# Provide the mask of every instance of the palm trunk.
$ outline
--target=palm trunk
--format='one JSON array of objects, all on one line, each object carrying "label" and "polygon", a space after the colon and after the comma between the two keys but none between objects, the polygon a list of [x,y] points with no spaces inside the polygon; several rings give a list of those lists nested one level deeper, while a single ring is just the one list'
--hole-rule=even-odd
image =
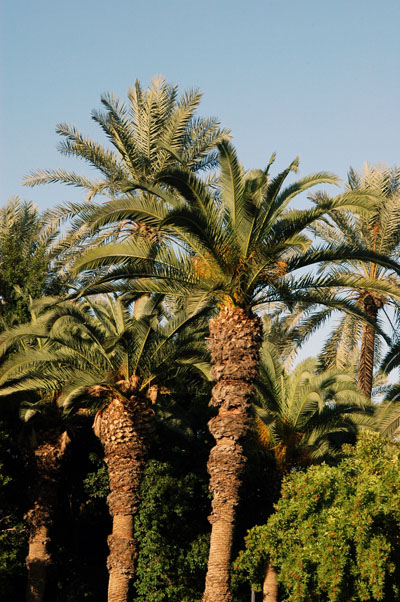
[{"label": "palm trunk", "polygon": [[130,585],[134,573],[137,554],[137,543],[133,535],[133,520],[139,504],[138,491],[145,464],[154,422],[154,413],[147,400],[132,396],[129,401],[115,398],[110,402],[101,415],[100,429],[98,434],[103,444],[110,482],[110,493],[107,500],[113,521],[112,533],[108,536],[109,553],[107,565],[109,573],[108,602],[127,602]]},{"label": "palm trunk", "polygon": [[203,602],[228,602],[232,600],[229,587],[229,574],[236,507],[239,502],[239,491],[245,460],[243,449],[240,442],[248,431],[250,402],[254,389],[253,383],[258,373],[259,349],[262,338],[262,326],[258,317],[239,308],[224,308],[217,317],[210,322],[210,338],[209,342],[212,365],[212,376],[217,382],[213,389],[210,405],[218,407],[218,415],[210,420],[209,428],[216,441],[216,445],[211,450],[208,463],[208,471],[210,475],[210,490],[212,494],[211,535],[208,567]]},{"label": "palm trunk", "polygon": [[263,584],[263,602],[277,602],[278,598],[278,587],[276,570],[274,568],[271,564],[268,564]]},{"label": "palm trunk", "polygon": [[40,430],[35,437],[39,439],[28,452],[28,465],[31,475],[35,482],[33,487],[34,499],[33,507],[28,511],[26,517],[29,528],[29,548],[26,562],[28,575],[27,579],[26,602],[42,602],[45,594],[47,573],[51,560],[48,548],[49,534],[53,519],[54,508],[57,498],[58,485],[62,466],[62,462],[69,439],[65,432],[61,434],[58,430]]},{"label": "palm trunk", "polygon": [[48,534],[49,530],[47,526],[41,525],[30,533],[28,555],[26,559],[28,574],[26,597],[26,602],[39,602],[43,601],[46,585],[47,570],[51,560],[48,550],[48,543],[50,540]]},{"label": "palm trunk", "polygon": [[[373,381],[374,356],[375,340],[376,331],[373,326],[369,324],[364,324],[363,330],[358,375],[358,385],[361,390],[367,397],[371,397]],[[367,316],[376,324],[378,310],[381,306],[381,302],[377,300],[371,295],[367,295],[363,301],[363,309]]]}]

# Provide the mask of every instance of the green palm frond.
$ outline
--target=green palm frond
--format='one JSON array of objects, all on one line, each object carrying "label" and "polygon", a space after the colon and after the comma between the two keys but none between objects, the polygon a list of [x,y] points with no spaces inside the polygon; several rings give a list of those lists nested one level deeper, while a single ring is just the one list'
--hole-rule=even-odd
[{"label": "green palm frond", "polygon": [[92,196],[95,194],[102,193],[108,189],[108,183],[104,181],[92,181],[81,175],[61,169],[45,170],[39,169],[33,171],[23,179],[23,184],[32,187],[42,184],[55,183],[61,183],[86,189]]},{"label": "green palm frond", "polygon": [[355,369],[358,361],[359,345],[362,327],[362,322],[357,317],[347,314],[340,319],[325,343],[318,357],[321,370],[325,370],[335,368],[345,370]]},{"label": "green palm frond", "polygon": [[220,184],[222,191],[221,196],[224,206],[228,213],[234,229],[239,223],[241,215],[244,210],[244,173],[243,169],[239,163],[237,155],[233,145],[226,141],[218,145],[219,154],[220,176]]},{"label": "green palm frond", "polygon": [[340,261],[354,261],[354,260],[375,262],[397,273],[400,273],[400,264],[395,260],[370,250],[355,247],[344,244],[334,248],[330,248],[326,246],[313,247],[301,256],[296,256],[288,261],[288,269],[291,271],[310,266],[315,264],[322,263]]},{"label": "green palm frond", "polygon": [[257,401],[264,409],[254,408],[264,425],[263,442],[273,451],[279,467],[285,472],[293,466],[298,466],[328,458],[336,453],[340,444],[335,442],[343,439],[343,435],[355,435],[360,428],[373,428],[373,407],[369,401],[357,388],[353,374],[332,369],[316,375],[316,360],[310,358],[300,363],[292,373],[288,374],[280,366],[271,341],[266,340],[261,355],[261,364],[260,379],[257,385]]},{"label": "green palm frond", "polygon": [[62,154],[69,156],[76,156],[86,160],[91,165],[102,172],[105,177],[116,181],[121,180],[125,182],[127,175],[121,168],[120,163],[116,158],[112,152],[88,137],[82,136],[75,126],[62,123],[57,126],[56,132],[66,139],[59,144],[59,149]]},{"label": "green palm frond", "polygon": [[392,343],[389,349],[382,360],[381,365],[382,369],[388,373],[400,365],[400,341],[397,336]]},{"label": "green palm frond", "polygon": [[376,413],[376,421],[378,430],[384,435],[388,437],[397,436],[400,428],[400,414],[399,391],[398,385],[395,385],[388,393],[387,398],[388,399],[378,406]]}]

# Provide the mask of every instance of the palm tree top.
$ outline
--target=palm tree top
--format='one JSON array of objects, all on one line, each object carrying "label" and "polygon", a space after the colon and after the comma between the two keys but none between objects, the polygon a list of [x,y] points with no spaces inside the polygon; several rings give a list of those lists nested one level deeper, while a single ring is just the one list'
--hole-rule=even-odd
[{"label": "palm tree top", "polygon": [[57,127],[57,133],[64,138],[58,147],[62,154],[82,159],[99,172],[100,179],[92,180],[79,174],[61,169],[33,171],[24,181],[25,185],[34,186],[39,184],[59,182],[86,189],[90,200],[98,194],[114,197],[137,181],[143,181],[150,185],[158,172],[177,163],[174,155],[178,155],[185,168],[197,172],[216,167],[217,163],[216,143],[229,136],[229,130],[220,127],[217,118],[203,118],[195,116],[202,96],[198,89],[187,90],[179,97],[178,86],[167,83],[163,77],[155,77],[147,90],[143,89],[138,80],[128,92],[128,100],[126,104],[112,94],[104,94],[101,98],[103,111],[92,110],[92,118],[102,129],[108,140],[110,146],[105,146],[80,133],[76,126],[60,123]]},{"label": "palm tree top", "polygon": [[[334,287],[360,288],[365,281],[360,277],[347,282],[338,274],[328,275],[295,276],[301,268],[318,265],[324,262],[373,257],[393,270],[398,269],[397,263],[373,251],[360,248],[353,244],[317,246],[306,233],[306,229],[327,212],[370,210],[370,201],[366,195],[346,193],[320,203],[314,208],[302,210],[290,209],[289,204],[294,197],[318,184],[337,184],[337,177],[325,172],[308,175],[286,186],[286,180],[290,173],[297,170],[298,160],[293,161],[288,168],[273,178],[270,174],[274,156],[265,169],[245,172],[238,160],[234,147],[226,140],[218,144],[220,171],[218,185],[211,188],[193,173],[172,166],[157,175],[153,186],[138,183],[134,186],[149,192],[159,200],[140,198],[128,192],[125,197],[113,201],[86,216],[93,231],[124,220],[143,222],[162,233],[163,244],[139,243],[133,239],[102,245],[83,254],[74,265],[77,272],[85,272],[87,285],[86,292],[108,292],[114,290],[147,291],[186,296],[194,292],[216,299],[220,304],[247,307],[284,299],[288,304],[300,300],[311,303],[317,297],[326,301],[334,299],[328,291]],[[351,304],[351,299],[335,297],[338,308]],[[94,285],[95,270],[100,276]]]},{"label": "palm tree top", "polygon": [[260,442],[274,453],[279,468],[285,473],[294,466],[303,466],[313,462],[319,462],[332,456],[339,450],[344,433],[354,435],[359,427],[374,428],[374,423],[372,419],[373,407],[368,399],[358,390],[353,373],[337,370],[329,370],[317,373],[318,361],[314,358],[308,358],[298,364],[294,370],[289,373],[284,370],[281,364],[274,344],[267,337],[261,350],[260,376],[256,388],[257,392],[255,401],[256,427]]},{"label": "palm tree top", "polygon": [[[67,408],[91,396],[108,399],[110,395],[126,395],[133,391],[145,393],[162,378],[165,387],[169,385],[169,373],[172,379],[180,371],[187,373],[192,361],[196,365],[194,369],[201,371],[208,354],[200,341],[203,335],[200,317],[179,311],[174,319],[165,319],[160,303],[160,296],[147,297],[140,300],[140,310],[134,315],[122,299],[109,296],[101,299],[87,300],[83,302],[63,302],[55,307],[44,306],[32,322],[11,328],[0,335],[0,350],[3,355],[12,347],[19,346],[19,351],[9,356],[1,366],[0,375],[0,396],[20,391],[39,390],[45,395],[56,395],[59,403]],[[197,332],[190,329],[195,319],[198,327]]]}]

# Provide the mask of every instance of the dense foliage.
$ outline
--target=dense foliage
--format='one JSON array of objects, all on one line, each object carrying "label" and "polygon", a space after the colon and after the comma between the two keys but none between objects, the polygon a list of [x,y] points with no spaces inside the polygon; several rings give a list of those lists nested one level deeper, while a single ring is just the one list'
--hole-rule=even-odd
[{"label": "dense foliage", "polygon": [[4,600],[18,597],[22,597],[24,588],[24,561],[27,533],[23,521],[23,516],[25,508],[24,495],[22,484],[23,478],[21,462],[19,461],[17,448],[15,439],[11,434],[13,422],[12,416],[8,416],[7,424],[4,420],[0,420],[0,591]]},{"label": "dense foliage", "polygon": [[278,579],[285,591],[284,600],[292,602],[347,602],[376,601],[395,602],[400,596],[400,476],[399,468],[400,447],[375,434],[362,435],[356,446],[345,448],[346,456],[337,466],[324,465],[309,468],[306,472],[291,473],[284,481],[281,498],[276,506],[276,511],[265,525],[257,527],[250,531],[246,539],[246,547],[235,563],[236,573],[246,574],[255,587],[260,588],[265,574],[266,563],[270,561],[279,571]]},{"label": "dense foliage", "polygon": [[141,508],[137,517],[135,533],[141,544],[137,568],[137,578],[134,586],[137,593],[136,599],[142,602],[193,602],[201,599],[202,589],[207,561],[209,540],[206,516],[208,501],[206,475],[202,478],[192,472],[179,476],[170,464],[153,460],[146,469],[141,488]]}]

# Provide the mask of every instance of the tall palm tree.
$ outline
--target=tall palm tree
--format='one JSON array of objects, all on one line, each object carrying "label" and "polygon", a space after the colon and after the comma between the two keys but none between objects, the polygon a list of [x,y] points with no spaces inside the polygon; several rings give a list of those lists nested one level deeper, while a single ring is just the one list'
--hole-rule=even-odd
[{"label": "tall palm tree", "polygon": [[108,560],[109,577],[108,600],[112,602],[126,602],[137,554],[137,544],[133,535],[133,519],[139,503],[138,490],[154,428],[155,412],[154,407],[157,397],[167,395],[172,382],[171,373],[175,378],[177,373],[187,374],[190,369],[190,358],[202,359],[204,354],[192,335],[177,337],[190,322],[191,316],[181,314],[171,321],[161,324],[157,298],[148,297],[140,301],[141,308],[133,317],[119,298],[83,304],[65,303],[44,313],[39,325],[15,328],[0,337],[3,346],[11,346],[17,339],[38,337],[45,341],[41,349],[14,355],[6,361],[3,368],[3,387],[0,394],[6,395],[16,391],[40,390],[43,394],[57,391],[58,405],[67,410],[77,406],[92,407],[95,399],[98,410],[94,423],[94,429],[103,446],[110,482],[109,507],[113,520],[113,530],[108,540],[110,552]]},{"label": "tall palm tree", "polygon": [[[365,278],[365,286],[360,286],[355,293],[358,305],[369,319],[369,322],[362,322],[353,316],[346,315],[342,317],[326,343],[321,356],[322,363],[326,368],[335,364],[344,367],[353,361],[358,355],[358,385],[367,396],[371,396],[374,367],[374,354],[381,338],[376,327],[379,323],[379,313],[388,316],[388,308],[394,308],[395,321],[399,315],[400,303],[400,278],[385,267],[374,262],[358,261],[345,262],[335,266],[329,265],[329,270],[334,270],[340,275],[353,274]],[[372,250],[398,261],[400,254],[400,168],[391,168],[379,166],[373,167],[366,165],[362,175],[351,169],[348,175],[347,190],[357,192],[364,192],[371,195],[372,212],[355,214],[346,212],[331,214],[325,221],[314,225],[315,234],[329,243],[337,243],[343,240],[367,250]],[[326,200],[325,196],[318,195],[314,197],[317,203]],[[326,311],[323,320],[327,318]]]},{"label": "tall palm tree", "polygon": [[[58,125],[57,132],[63,139],[59,147],[62,154],[83,160],[100,175],[99,179],[94,180],[75,172],[62,169],[35,170],[25,178],[25,185],[30,186],[49,183],[62,183],[83,189],[87,193],[85,202],[67,203],[47,213],[56,225],[61,221],[73,218],[73,224],[62,241],[63,261],[68,263],[74,255],[70,250],[71,245],[88,244],[98,244],[98,239],[93,240],[86,227],[87,213],[93,210],[93,200],[99,196],[106,201],[118,198],[138,182],[153,185],[157,174],[165,169],[179,164],[196,173],[214,169],[217,165],[216,144],[229,136],[229,130],[220,127],[217,118],[203,118],[196,116],[202,95],[198,89],[187,90],[179,97],[178,86],[169,84],[161,77],[155,77],[147,90],[143,89],[138,80],[128,92],[128,102],[124,103],[111,94],[105,94],[100,98],[104,111],[92,111],[92,118],[98,124],[110,143],[111,149],[82,134],[75,126],[62,123]],[[154,232],[148,228],[146,222],[134,222],[122,218],[105,236],[131,236],[137,234],[151,237]],[[139,196],[151,201],[151,195],[141,192]]]},{"label": "tall palm tree", "polygon": [[[285,182],[290,173],[297,170],[298,159],[273,179],[269,174],[274,156],[264,171],[244,172],[230,143],[223,142],[218,145],[221,174],[218,189],[214,192],[201,180],[186,170],[168,169],[158,175],[154,186],[136,185],[157,196],[160,202],[140,202],[133,196],[116,200],[90,216],[90,227],[96,230],[124,215],[158,229],[172,245],[139,244],[132,239],[92,249],[77,260],[75,269],[85,274],[87,286],[84,290],[87,294],[112,290],[136,292],[155,292],[206,301],[221,309],[209,323],[212,376],[216,380],[210,405],[218,409],[218,414],[208,424],[216,443],[209,457],[210,488],[213,496],[211,522],[212,526],[209,561],[204,602],[230,601],[229,576],[232,536],[242,471],[245,459],[241,442],[249,429],[249,411],[258,369],[262,330],[260,318],[253,312],[253,307],[265,308],[271,303],[280,301],[288,306],[298,300],[330,304],[359,315],[360,311],[351,300],[330,293],[331,288],[338,285],[340,278],[312,275],[296,276],[297,270],[331,260],[372,257],[396,270],[398,265],[380,255],[350,246],[316,248],[303,231],[327,211],[369,205],[362,195],[343,195],[309,210],[289,210],[288,205],[292,198],[317,184],[337,182],[336,176],[325,173],[313,174],[284,187]],[[179,196],[169,191],[173,188],[178,191]],[[95,269],[100,275],[95,281]]]}]

